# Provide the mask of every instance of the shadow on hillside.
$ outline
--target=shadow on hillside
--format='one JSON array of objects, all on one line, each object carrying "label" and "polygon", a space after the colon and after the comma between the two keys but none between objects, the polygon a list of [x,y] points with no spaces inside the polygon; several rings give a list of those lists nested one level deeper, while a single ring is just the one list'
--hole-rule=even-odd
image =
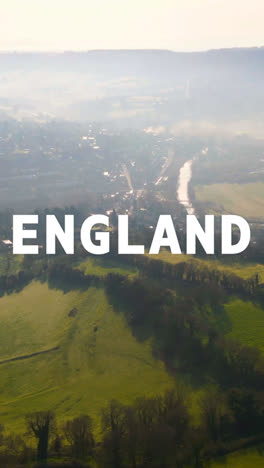
[{"label": "shadow on hillside", "polygon": [[44,282],[47,282],[49,288],[59,290],[66,294],[74,290],[77,290],[81,292],[84,292],[92,286],[97,287],[101,286],[103,284],[103,280],[99,277],[95,276],[85,276],[81,279],[73,277],[71,278],[62,278],[58,275],[53,275],[44,280]]},{"label": "shadow on hillside", "polygon": [[[231,323],[224,307],[225,296],[219,296],[219,300],[212,297],[208,304],[208,291],[201,296],[192,288],[185,288],[176,294],[177,300],[174,306],[176,322],[178,320],[176,307],[181,308],[179,320],[184,320],[184,314],[191,316],[190,325],[182,325],[185,329],[182,334],[180,322],[177,330],[173,321],[171,327],[167,317],[167,305],[156,305],[148,310],[148,301],[144,304],[138,297],[138,308],[136,305],[137,301],[130,298],[125,299],[117,290],[106,289],[107,298],[115,313],[123,315],[134,337],[141,343],[151,339],[152,345],[152,352],[154,357],[164,362],[167,372],[174,376],[179,374],[194,387],[198,388],[214,381],[219,381],[219,376],[221,372],[223,356],[216,351],[215,343],[218,336],[223,336],[231,330]],[[206,330],[206,323],[211,321],[213,321],[216,329],[212,327],[212,331]],[[188,304],[192,303],[191,298],[195,305],[193,310],[188,310]],[[214,360],[214,356],[217,356],[218,361]],[[156,292],[153,288],[153,297]],[[190,332],[192,326],[194,330]]]},{"label": "shadow on hillside", "polygon": [[44,280],[43,282],[48,284],[48,288],[55,290],[59,290],[65,294],[66,294],[74,290],[78,290],[78,291],[83,292],[88,289],[87,288],[87,287],[88,286],[75,284],[69,281],[66,281],[59,278],[49,278],[48,280]]},{"label": "shadow on hillside", "polygon": [[31,276],[30,278],[20,279],[17,281],[11,282],[4,287],[0,289],[0,297],[4,297],[6,295],[12,295],[12,294],[21,292],[22,290],[32,282],[33,278]]}]

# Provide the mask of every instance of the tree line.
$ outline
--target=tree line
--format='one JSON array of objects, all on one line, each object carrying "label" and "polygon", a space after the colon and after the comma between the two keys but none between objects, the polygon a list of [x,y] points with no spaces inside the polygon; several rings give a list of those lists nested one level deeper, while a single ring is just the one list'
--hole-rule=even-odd
[{"label": "tree line", "polygon": [[[129,405],[112,400],[101,410],[100,421],[100,433],[95,434],[93,420],[89,415],[83,414],[58,424],[54,411],[40,411],[28,414],[25,418],[26,432],[21,435],[6,433],[4,426],[0,426],[0,459],[1,467],[22,467],[35,462],[35,466],[63,467],[134,468],[203,468],[209,460],[218,456],[225,455],[235,450],[264,441],[264,426],[263,395],[249,390],[234,388],[223,394],[217,387],[208,388],[198,400],[199,422],[195,421],[191,405],[189,390],[179,385],[159,395],[139,398]],[[54,461],[46,465],[49,458]]]},{"label": "tree line", "polygon": [[253,274],[251,277],[246,279],[226,270],[209,267],[201,262],[193,261],[174,263],[176,264],[157,259],[152,259],[148,256],[138,255],[136,256],[122,256],[121,261],[136,265],[141,271],[152,277],[169,281],[177,281],[196,284],[205,284],[209,285],[214,284],[221,287],[230,292],[242,293],[252,295],[256,292],[260,283],[258,273]]}]

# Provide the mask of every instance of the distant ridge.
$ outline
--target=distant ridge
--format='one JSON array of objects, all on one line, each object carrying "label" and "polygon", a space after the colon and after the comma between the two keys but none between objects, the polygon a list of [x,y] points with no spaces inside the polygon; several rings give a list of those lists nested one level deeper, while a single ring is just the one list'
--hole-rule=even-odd
[{"label": "distant ridge", "polygon": [[154,48],[144,49],[97,49],[75,50],[68,49],[59,51],[52,51],[48,50],[44,51],[33,51],[27,50],[23,51],[15,50],[6,50],[0,51],[0,55],[4,54],[5,55],[50,55],[48,56],[68,54],[77,55],[100,53],[152,53],[159,53],[182,54],[186,55],[193,54],[204,54],[213,52],[232,51],[258,51],[264,49],[264,45],[262,46],[240,47],[234,47],[216,48],[197,51],[186,51],[167,49],[158,49]]},{"label": "distant ridge", "polygon": [[1,71],[8,71],[9,69],[24,68],[25,70],[37,68],[50,68],[55,71],[60,70],[64,71],[74,69],[76,71],[94,71],[98,68],[100,72],[110,67],[114,75],[121,73],[142,72],[145,74],[153,71],[174,73],[180,69],[185,70],[188,74],[193,72],[198,68],[206,67],[209,69],[213,66],[227,67],[231,69],[236,65],[242,66],[248,69],[248,72],[257,67],[257,72],[264,67],[264,47],[252,47],[250,48],[240,48],[214,49],[206,51],[190,52],[179,52],[170,50],[156,49],[103,49],[83,51],[43,52],[0,52],[1,67]]}]

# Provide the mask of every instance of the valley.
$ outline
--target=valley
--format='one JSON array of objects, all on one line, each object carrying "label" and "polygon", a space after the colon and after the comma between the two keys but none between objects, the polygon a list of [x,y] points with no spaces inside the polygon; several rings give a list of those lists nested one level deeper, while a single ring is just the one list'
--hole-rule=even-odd
[{"label": "valley", "polygon": [[[263,47],[249,49],[227,49],[193,53],[180,53],[163,50],[96,50],[88,52],[0,54],[0,405],[0,467],[34,467],[39,454],[39,436],[31,429],[44,420],[50,424],[44,461],[49,467],[71,466],[90,468],[200,468],[204,467],[249,468],[263,466],[264,388],[264,255],[263,232],[264,195],[263,82]],[[251,227],[250,245],[238,254],[222,255],[221,216],[231,214],[243,216]],[[13,254],[13,215],[37,214],[37,238],[24,240],[38,246],[38,255]],[[214,250],[208,255],[198,241],[195,255],[188,254],[186,216],[194,213],[202,228],[207,214],[214,215]],[[59,242],[54,242],[50,254],[46,253],[47,236],[46,221],[48,215],[54,215],[62,227],[67,214],[75,217],[70,241],[74,244],[74,253],[66,255]],[[178,254],[171,254],[170,248],[162,248],[159,254],[149,253],[160,215],[166,215],[176,231],[179,245]],[[108,223],[92,227],[88,234],[98,248],[98,233],[108,239],[111,247],[102,255],[92,255],[81,245],[81,231],[84,220],[96,214],[103,215]],[[119,215],[128,217],[128,244],[146,247],[141,254],[118,254]],[[86,438],[82,444],[71,442],[82,425]],[[234,243],[239,241],[239,231],[234,227],[229,236]]]}]

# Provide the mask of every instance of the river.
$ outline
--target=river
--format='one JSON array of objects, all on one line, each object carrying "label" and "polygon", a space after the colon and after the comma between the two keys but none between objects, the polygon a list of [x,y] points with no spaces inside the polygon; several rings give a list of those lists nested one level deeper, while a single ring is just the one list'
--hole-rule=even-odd
[{"label": "river", "polygon": [[179,174],[177,192],[177,198],[180,204],[184,206],[187,212],[187,214],[191,215],[194,214],[194,209],[190,200],[189,195],[189,183],[192,177],[192,166],[193,160],[187,160],[181,168]]}]

